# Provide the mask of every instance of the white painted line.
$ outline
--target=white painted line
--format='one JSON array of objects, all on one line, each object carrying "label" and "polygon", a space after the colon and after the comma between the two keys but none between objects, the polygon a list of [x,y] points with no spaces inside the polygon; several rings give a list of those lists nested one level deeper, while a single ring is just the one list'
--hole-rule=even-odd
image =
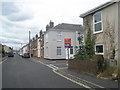
[{"label": "white painted line", "polygon": [[60,68],[52,64],[48,64],[51,66],[57,69],[58,69]]},{"label": "white painted line", "polygon": [[92,88],[81,83],[77,82],[76,81],[69,78],[59,73],[54,70],[52,71],[57,74],[62,77],[63,77],[68,80],[79,85],[89,89],[90,89]]},{"label": "white painted line", "polygon": [[63,68],[58,68],[61,69],[67,69],[69,67],[61,67]]},{"label": "white painted line", "polygon": [[57,69],[49,65],[45,65],[54,70],[55,70]]},{"label": "white painted line", "polygon": [[7,60],[6,58],[5,60],[1,61],[0,64],[1,64]]},{"label": "white painted line", "polygon": [[[49,64],[44,64],[44,63],[40,61],[38,62],[46,66],[47,66],[52,69],[53,69],[53,72],[61,76],[62,77],[66,78],[66,79],[71,81],[77,84],[86,88],[87,88],[91,89],[91,87],[85,85],[79,82],[76,82],[76,81],[69,78],[55,71],[58,69],[64,69],[69,67],[57,68],[59,67],[52,65],[54,64],[51,64],[47,65]],[[99,87],[100,88],[106,88],[104,87],[103,87],[94,83],[87,81],[77,77],[70,74],[68,74],[68,75],[76,78],[83,81],[95,86]]]}]

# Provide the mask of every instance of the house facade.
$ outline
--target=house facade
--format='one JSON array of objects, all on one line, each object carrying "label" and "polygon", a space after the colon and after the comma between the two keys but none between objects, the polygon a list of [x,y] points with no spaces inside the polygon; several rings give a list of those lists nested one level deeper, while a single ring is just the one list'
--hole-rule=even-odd
[{"label": "house facade", "polygon": [[36,57],[38,56],[37,44],[37,40],[34,36],[33,39],[31,42],[31,56]]},{"label": "house facade", "polygon": [[29,51],[29,44],[25,45],[22,47],[22,54],[30,52]]},{"label": "house facade", "polygon": [[99,54],[103,55],[105,59],[110,60],[110,59],[114,59],[118,61],[120,61],[120,49],[119,51],[120,45],[119,47],[120,41],[120,26],[119,28],[120,22],[120,18],[119,20],[120,14],[120,4],[119,0],[117,2],[117,0],[112,2],[108,2],[97,7],[87,12],[80,15],[83,19],[83,23],[85,32],[84,31],[84,35],[85,37],[89,29],[91,32],[92,40],[94,40],[94,46],[95,54]]},{"label": "house facade", "polygon": [[39,33],[39,37],[38,37],[37,33],[35,37],[32,37],[34,38],[30,41],[31,47],[31,56],[40,58],[44,58],[44,32],[41,30]]},{"label": "house facade", "polygon": [[2,61],[2,44],[0,42],[0,61]]},{"label": "house facade", "polygon": [[[48,29],[44,35],[44,58],[49,59],[67,59],[74,58],[75,52],[76,52],[76,48],[74,47],[79,46],[79,43],[77,39],[78,37],[78,32],[83,32],[83,29],[81,25],[69,24],[61,23],[63,24],[59,24],[54,27]],[[64,40],[66,39],[70,39],[71,41],[71,47],[69,48],[65,48]]]},{"label": "house facade", "polygon": [[9,47],[7,45],[3,45],[3,48],[6,54],[9,52]]},{"label": "house facade", "polygon": [[41,31],[40,34],[40,41],[39,39],[40,45],[40,57],[43,58],[44,58],[44,33],[46,33]]}]

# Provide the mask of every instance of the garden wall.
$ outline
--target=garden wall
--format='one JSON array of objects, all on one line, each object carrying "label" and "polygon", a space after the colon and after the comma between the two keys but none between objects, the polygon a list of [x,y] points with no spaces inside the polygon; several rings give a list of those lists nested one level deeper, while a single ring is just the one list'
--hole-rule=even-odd
[{"label": "garden wall", "polygon": [[82,72],[89,73],[95,75],[97,75],[97,61],[93,61],[81,60],[68,60],[68,69],[73,70],[78,72]]}]

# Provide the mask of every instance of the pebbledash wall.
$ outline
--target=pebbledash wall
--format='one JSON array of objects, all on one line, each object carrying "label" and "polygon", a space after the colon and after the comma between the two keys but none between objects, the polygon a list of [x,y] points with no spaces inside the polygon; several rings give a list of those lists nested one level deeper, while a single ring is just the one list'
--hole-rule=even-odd
[{"label": "pebbledash wall", "polygon": [[[103,52],[104,58],[109,59],[110,59],[111,55],[111,50],[110,52],[111,47],[111,43],[115,45],[115,58],[119,63],[120,59],[120,49],[119,51],[120,46],[118,46],[120,41],[120,36],[118,38],[118,35],[120,35],[120,20],[119,21],[120,13],[120,2],[115,2],[117,3],[113,3],[101,9],[97,9],[96,7],[96,11],[92,11],[92,10],[89,12],[93,12],[87,15],[83,14],[86,16],[81,15],[81,16],[83,19],[84,23],[84,27],[85,31],[84,35],[85,37],[88,29],[88,26],[87,25],[88,23],[92,33],[92,37],[93,37],[95,41],[95,45],[98,44],[102,44],[104,45],[103,50],[104,54]],[[93,30],[94,29],[93,26],[93,16],[97,13],[99,13],[100,12],[102,16],[101,19],[102,17],[102,25],[103,23],[102,27],[103,31],[99,33],[94,33]],[[114,35],[114,43],[110,42],[110,37],[105,34],[109,33],[110,30],[114,30],[112,31],[116,33],[111,34]],[[104,7],[102,6],[98,8]],[[111,3],[110,1],[109,3]],[[95,10],[94,8],[93,10]]]}]

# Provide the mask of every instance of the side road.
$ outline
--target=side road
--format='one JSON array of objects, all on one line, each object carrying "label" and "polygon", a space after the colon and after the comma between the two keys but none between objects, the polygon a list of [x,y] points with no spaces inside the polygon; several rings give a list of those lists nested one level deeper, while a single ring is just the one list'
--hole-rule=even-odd
[{"label": "side road", "polygon": [[[67,79],[80,85],[84,85],[88,87],[89,88],[106,88],[108,89],[109,87],[109,90],[114,89],[114,90],[118,90],[118,86],[120,86],[120,85],[117,84],[119,83],[111,80],[105,79],[107,80],[105,80],[98,78],[95,76],[84,73],[76,72],[68,69],[67,66],[67,60],[48,60],[41,58],[43,59],[33,57],[29,60],[33,60],[32,61],[37,63],[41,63],[45,65],[50,67],[51,68],[52,66],[53,72],[54,72],[59,75]],[[63,67],[60,66],[61,63],[65,63]]]}]

